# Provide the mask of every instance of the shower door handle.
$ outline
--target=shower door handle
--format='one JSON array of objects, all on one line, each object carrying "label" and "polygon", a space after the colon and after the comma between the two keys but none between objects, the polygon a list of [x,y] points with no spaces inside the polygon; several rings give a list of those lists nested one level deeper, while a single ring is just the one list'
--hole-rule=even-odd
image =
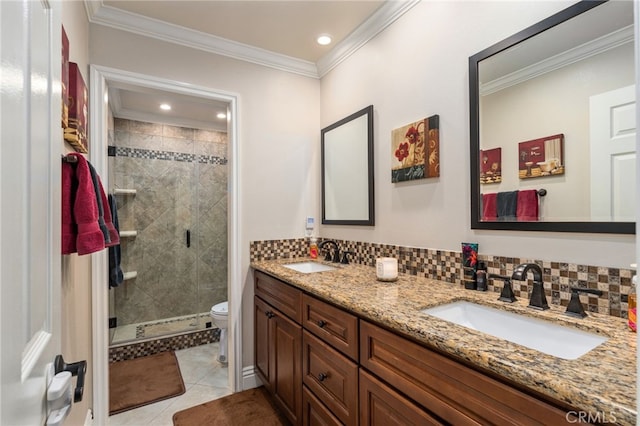
[{"label": "shower door handle", "polygon": [[186,230],[186,246],[189,248],[191,244],[191,234],[190,230]]}]

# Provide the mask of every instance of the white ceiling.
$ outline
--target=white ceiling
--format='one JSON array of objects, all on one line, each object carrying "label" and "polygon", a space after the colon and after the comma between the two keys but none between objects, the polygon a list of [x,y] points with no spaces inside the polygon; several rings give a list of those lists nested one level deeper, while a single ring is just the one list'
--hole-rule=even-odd
[{"label": "white ceiling", "polygon": [[[175,0],[164,1],[134,0],[84,0],[90,22],[189,46],[194,48],[315,78],[321,77],[416,4],[420,0],[293,0],[283,1],[261,0],[211,0],[207,1]],[[226,104],[204,103],[198,99],[131,86],[110,85],[109,97],[113,112],[116,117],[186,126],[221,130],[226,129],[226,120],[214,119],[217,111],[226,111]],[[333,43],[328,46],[319,46],[315,40],[320,33],[332,35]],[[174,104],[172,111],[159,113],[158,106],[162,101]]]}]

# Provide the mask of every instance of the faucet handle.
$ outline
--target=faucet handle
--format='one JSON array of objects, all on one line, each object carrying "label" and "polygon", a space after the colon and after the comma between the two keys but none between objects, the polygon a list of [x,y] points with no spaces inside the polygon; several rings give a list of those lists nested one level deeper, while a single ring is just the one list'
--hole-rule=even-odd
[{"label": "faucet handle", "polygon": [[584,311],[583,306],[579,298],[579,293],[587,293],[594,294],[600,296],[604,293],[600,290],[580,288],[576,287],[571,287],[571,298],[569,303],[565,312],[566,315],[573,316],[579,318],[583,318],[589,315]]},{"label": "faucet handle", "polygon": [[489,274],[489,278],[496,278],[500,279],[504,281],[503,287],[499,298],[497,299],[504,302],[512,303],[518,300],[517,299],[514,293],[512,285],[511,278],[507,276],[505,276],[494,274]]},{"label": "faucet handle", "polygon": [[345,251],[347,250],[343,251],[341,261],[342,264],[349,264],[349,262],[348,255],[352,255],[355,253],[352,251]]},{"label": "faucet handle", "polygon": [[324,248],[323,250],[325,254],[324,260],[327,261],[331,261],[333,260],[332,255],[332,250],[329,248]]}]

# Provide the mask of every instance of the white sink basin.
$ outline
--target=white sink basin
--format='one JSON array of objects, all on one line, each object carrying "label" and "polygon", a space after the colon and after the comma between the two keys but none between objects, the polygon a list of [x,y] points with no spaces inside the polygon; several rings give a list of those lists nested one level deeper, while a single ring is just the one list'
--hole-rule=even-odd
[{"label": "white sink basin", "polygon": [[547,321],[496,309],[464,301],[458,301],[452,303],[423,310],[420,312],[475,330],[560,358],[571,360],[578,358],[606,341],[606,337],[557,324]]},{"label": "white sink basin", "polygon": [[284,264],[283,266],[302,273],[311,273],[327,271],[335,270],[335,267],[316,262],[301,262],[299,263]]}]

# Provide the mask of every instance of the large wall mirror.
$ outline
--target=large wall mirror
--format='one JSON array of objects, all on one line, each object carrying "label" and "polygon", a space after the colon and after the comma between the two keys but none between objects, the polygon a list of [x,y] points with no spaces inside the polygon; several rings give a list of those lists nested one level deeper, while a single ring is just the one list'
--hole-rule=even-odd
[{"label": "large wall mirror", "polygon": [[470,87],[471,229],[487,229],[634,234],[635,230],[636,179],[635,174],[636,141],[633,1],[595,1],[589,0],[580,2],[476,54],[469,59]]},{"label": "large wall mirror", "polygon": [[322,223],[338,225],[374,225],[373,128],[373,106],[369,106],[321,130],[322,206]]}]

